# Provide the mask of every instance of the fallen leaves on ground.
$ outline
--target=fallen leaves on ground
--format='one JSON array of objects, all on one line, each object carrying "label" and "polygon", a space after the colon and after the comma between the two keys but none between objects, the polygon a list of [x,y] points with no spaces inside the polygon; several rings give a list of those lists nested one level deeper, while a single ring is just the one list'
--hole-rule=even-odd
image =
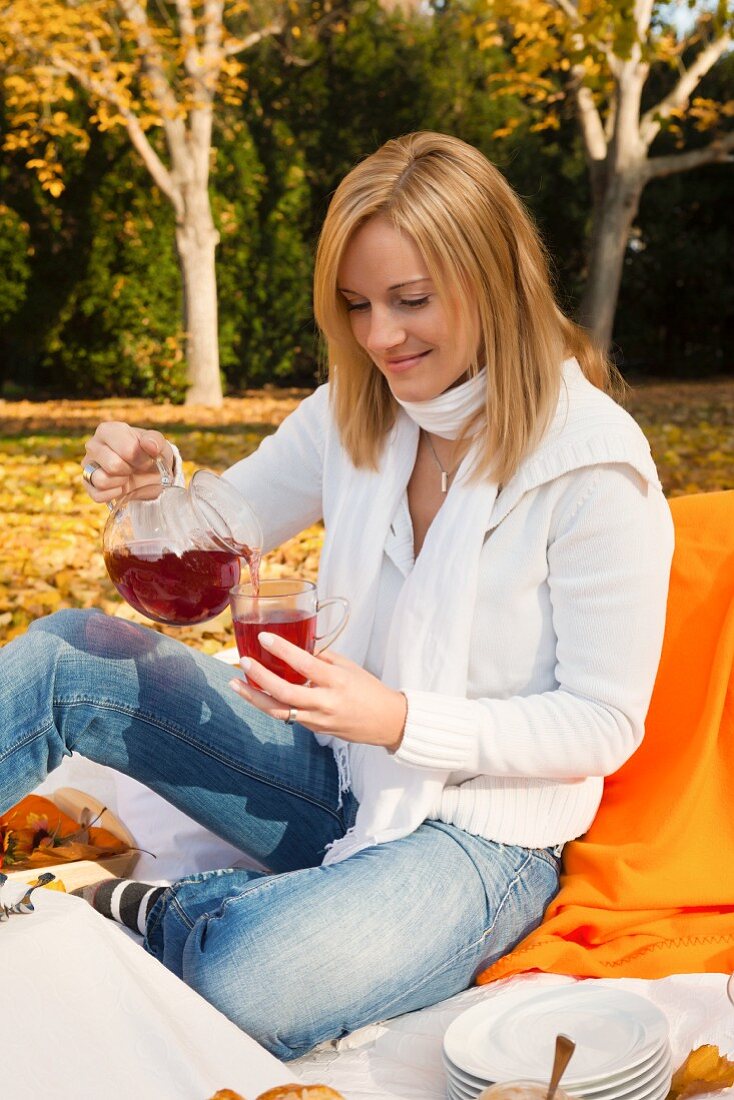
[{"label": "fallen leaves on ground", "polygon": [[673,496],[734,488],[734,379],[722,379],[712,383],[668,382],[647,383],[632,388],[625,405],[647,435],[666,495]]},{"label": "fallen leaves on ground", "polygon": [[[101,420],[121,420],[157,428],[180,447],[188,476],[200,465],[219,471],[256,448],[308,392],[300,390],[264,390],[226,399],[222,409],[150,404],[141,400],[29,402],[0,402],[0,514],[2,522],[0,545],[0,645],[13,639],[37,618],[65,607],[95,607],[132,621],[153,625],[123,602],[106,575],[100,544],[108,510],[93,503],[83,489],[79,465],[86,441]],[[625,404],[648,436],[668,496],[734,487],[734,380],[723,379],[704,383],[647,383],[632,389]],[[321,525],[315,525],[284,544],[264,559],[263,576],[299,575],[312,579],[316,576],[322,537]],[[155,625],[157,629],[209,653],[235,644],[228,610],[212,621],[184,629]]]}]

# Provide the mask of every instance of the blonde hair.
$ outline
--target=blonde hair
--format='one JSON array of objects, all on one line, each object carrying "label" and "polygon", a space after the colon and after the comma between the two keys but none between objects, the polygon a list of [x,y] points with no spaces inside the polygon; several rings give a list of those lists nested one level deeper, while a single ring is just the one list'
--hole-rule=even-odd
[{"label": "blonde hair", "polygon": [[595,349],[585,332],[563,315],[554,299],[546,254],[531,217],[504,177],[477,149],[454,137],[430,132],[419,132],[389,141],[350,171],[333,195],[319,240],[314,274],[314,312],[324,343],[333,392],[333,410],[343,444],[355,465],[376,467],[386,434],[394,421],[397,406],[385,379],[352,335],[346,304],[337,287],[337,274],[344,252],[358,228],[379,213],[414,240],[441,299],[449,306],[458,303],[461,323],[468,325],[478,316],[480,352],[469,368],[473,375],[487,364],[486,410],[469,425],[472,437],[483,436],[478,470],[506,483],[541,435],[556,408],[561,381],[561,365],[566,356],[576,356],[586,377],[600,389],[611,389],[612,370],[604,355]]}]

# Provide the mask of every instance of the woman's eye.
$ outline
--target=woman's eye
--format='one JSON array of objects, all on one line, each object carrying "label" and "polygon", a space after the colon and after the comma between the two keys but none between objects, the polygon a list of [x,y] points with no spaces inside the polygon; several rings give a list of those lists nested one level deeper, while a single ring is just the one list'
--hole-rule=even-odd
[{"label": "woman's eye", "polygon": [[412,308],[418,308],[425,305],[429,302],[429,295],[426,295],[420,298],[408,299],[401,299],[401,305],[403,305]]},{"label": "woman's eye", "polygon": [[347,312],[362,311],[366,310],[369,306],[369,302],[347,302],[346,304]]}]

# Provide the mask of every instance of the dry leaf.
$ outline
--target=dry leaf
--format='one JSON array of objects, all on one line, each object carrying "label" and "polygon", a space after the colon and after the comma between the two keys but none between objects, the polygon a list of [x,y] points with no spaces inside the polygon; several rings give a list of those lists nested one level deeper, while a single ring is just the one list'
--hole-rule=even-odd
[{"label": "dry leaf", "polygon": [[676,1100],[723,1089],[734,1085],[734,1063],[720,1053],[717,1045],[704,1045],[693,1050],[673,1076],[667,1100]]},{"label": "dry leaf", "polygon": [[103,857],[128,851],[128,845],[104,828],[94,826],[92,815],[87,812],[81,825],[61,812],[51,800],[31,793],[0,817],[0,867],[17,870],[49,866],[57,863],[84,860],[97,860]]}]

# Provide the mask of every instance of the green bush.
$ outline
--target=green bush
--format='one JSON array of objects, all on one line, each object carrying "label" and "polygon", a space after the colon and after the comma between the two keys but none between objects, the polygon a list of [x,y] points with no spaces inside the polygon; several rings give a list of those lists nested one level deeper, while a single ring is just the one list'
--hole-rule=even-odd
[{"label": "green bush", "polygon": [[0,326],[5,325],[18,312],[26,297],[31,268],[30,243],[30,227],[19,215],[16,211],[0,202]]}]

